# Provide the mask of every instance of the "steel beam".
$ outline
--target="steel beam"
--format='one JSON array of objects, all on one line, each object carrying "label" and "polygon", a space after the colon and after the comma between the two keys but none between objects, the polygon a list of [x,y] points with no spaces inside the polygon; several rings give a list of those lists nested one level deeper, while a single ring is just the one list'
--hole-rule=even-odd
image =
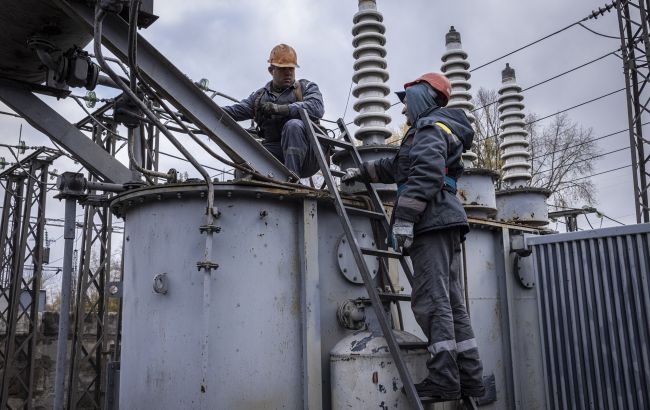
[{"label": "steel beam", "polygon": [[54,110],[28,90],[6,81],[0,81],[0,99],[7,105],[20,115],[31,125],[61,145],[89,170],[98,175],[107,182],[120,183],[125,183],[132,180],[132,174],[129,169],[93,142],[83,133]]},{"label": "steel beam", "polygon": [[[156,90],[162,97],[171,102],[174,107],[189,119],[227,154],[235,163],[248,165],[262,174],[281,181],[285,181],[294,177],[290,171],[202,91],[184,74],[143,38],[137,35],[137,53],[139,72]],[[116,15],[110,13],[103,21],[103,44],[117,57],[124,62],[128,62],[128,24]],[[94,10],[84,4],[62,0],[53,0],[61,9],[91,33],[94,33]]]}]

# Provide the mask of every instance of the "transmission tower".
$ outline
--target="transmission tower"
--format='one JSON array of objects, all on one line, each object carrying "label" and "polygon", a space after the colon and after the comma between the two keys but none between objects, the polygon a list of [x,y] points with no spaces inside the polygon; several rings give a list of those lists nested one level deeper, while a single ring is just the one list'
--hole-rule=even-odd
[{"label": "transmission tower", "polygon": [[649,41],[650,23],[648,19],[648,11],[650,4],[647,0],[623,0],[616,3],[621,41],[621,48],[624,67],[627,101],[631,158],[632,162],[634,190],[637,223],[650,222],[648,195],[649,182],[648,167],[650,160],[648,155],[650,142],[643,135],[643,122],[649,118],[650,93],[648,89],[650,72],[649,67],[650,60],[649,53],[650,45]]}]

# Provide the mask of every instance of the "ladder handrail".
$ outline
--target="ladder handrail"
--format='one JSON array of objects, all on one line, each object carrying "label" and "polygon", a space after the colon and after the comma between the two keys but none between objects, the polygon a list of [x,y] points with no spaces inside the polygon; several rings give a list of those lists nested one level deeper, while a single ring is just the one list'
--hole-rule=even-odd
[{"label": "ladder handrail", "polygon": [[[353,160],[357,168],[361,168],[363,163],[363,162],[353,142],[346,125],[343,119],[338,119],[337,124],[345,140],[355,147],[351,150]],[[385,216],[386,214],[385,210],[377,192],[373,185],[369,182],[364,182],[365,186],[373,206],[377,212],[383,212]],[[405,258],[400,258],[400,264],[411,286],[413,282],[413,272],[411,267],[408,263]],[[390,234],[390,222],[386,216],[382,222],[385,230],[387,234]]]},{"label": "ladder handrail", "polygon": [[[310,142],[317,153],[317,157],[325,182],[334,198],[336,210],[349,243],[351,250],[369,296],[382,331],[401,378],[407,398],[414,409],[423,410],[423,406],[418,395],[407,367],[402,357],[399,345],[391,328],[369,269],[353,231],[351,223],[337,187],[331,174],[329,166],[326,160],[318,137],[306,111],[302,108],[299,113],[305,125]],[[355,146],[351,143],[350,152],[354,153],[355,160],[359,162],[360,158]],[[373,188],[375,199],[379,199]],[[379,201],[379,209],[383,210],[383,207]],[[347,129],[344,129],[348,139]]]}]

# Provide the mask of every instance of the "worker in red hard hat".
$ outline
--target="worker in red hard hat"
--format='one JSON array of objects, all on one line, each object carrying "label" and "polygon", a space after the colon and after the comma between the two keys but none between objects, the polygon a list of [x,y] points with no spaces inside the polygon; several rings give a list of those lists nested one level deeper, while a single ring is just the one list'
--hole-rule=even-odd
[{"label": "worker in red hard hat", "polygon": [[272,80],[239,103],[222,108],[236,121],[252,119],[257,123],[257,130],[264,146],[291,171],[302,178],[311,176],[319,170],[316,151],[309,142],[305,125],[300,118],[299,109],[304,108],[312,119],[318,120],[324,115],[324,107],[322,95],[316,83],[303,79],[295,80],[295,68],[299,67],[295,50],[290,45],[280,44],[272,48],[268,61],[268,72],[272,76]]},{"label": "worker in red hard hat", "polygon": [[396,156],[363,163],[361,168],[348,168],[342,182],[349,183],[360,180],[364,181],[398,185],[397,198],[392,217],[392,236],[394,249],[401,248],[410,255],[413,264],[412,307],[415,317],[427,338],[431,356],[427,363],[429,375],[415,387],[420,395],[430,397],[437,401],[455,400],[462,396],[481,397],[486,393],[482,377],[483,370],[476,341],[465,305],[460,273],[461,243],[469,229],[466,213],[456,194],[456,182],[463,172],[462,153],[472,146],[474,132],[463,109],[445,108],[451,95],[451,84],[443,74],[427,73],[404,85],[404,92],[397,95],[405,106],[404,112],[411,127],[403,138],[399,151]]}]

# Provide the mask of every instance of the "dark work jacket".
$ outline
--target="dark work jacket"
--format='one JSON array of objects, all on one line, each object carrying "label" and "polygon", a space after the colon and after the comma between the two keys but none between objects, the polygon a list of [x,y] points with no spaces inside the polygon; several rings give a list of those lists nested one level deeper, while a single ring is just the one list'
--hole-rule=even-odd
[{"label": "dark work jacket", "polygon": [[[252,93],[238,104],[222,107],[224,111],[237,121],[253,119],[257,122],[263,142],[280,142],[282,128],[289,119],[300,118],[299,109],[304,108],[311,117],[321,119],[324,113],[324,107],[322,95],[316,83],[301,78],[302,101],[297,101],[295,89],[295,84],[287,88],[278,96],[272,93],[270,81],[264,87]],[[288,104],[290,116],[274,116],[270,118],[262,118],[260,111],[262,104],[269,101],[278,104]]]},{"label": "dark work jacket", "polygon": [[402,141],[399,151],[395,156],[364,163],[362,173],[371,182],[398,183],[398,195],[393,217],[414,222],[414,230],[415,234],[433,230],[459,227],[463,235],[469,230],[466,214],[460,201],[454,194],[443,188],[446,168],[449,177],[457,180],[463,172],[462,153],[471,147],[474,133],[470,123],[462,109],[448,108],[437,108],[417,120],[415,125],[410,128]]}]

